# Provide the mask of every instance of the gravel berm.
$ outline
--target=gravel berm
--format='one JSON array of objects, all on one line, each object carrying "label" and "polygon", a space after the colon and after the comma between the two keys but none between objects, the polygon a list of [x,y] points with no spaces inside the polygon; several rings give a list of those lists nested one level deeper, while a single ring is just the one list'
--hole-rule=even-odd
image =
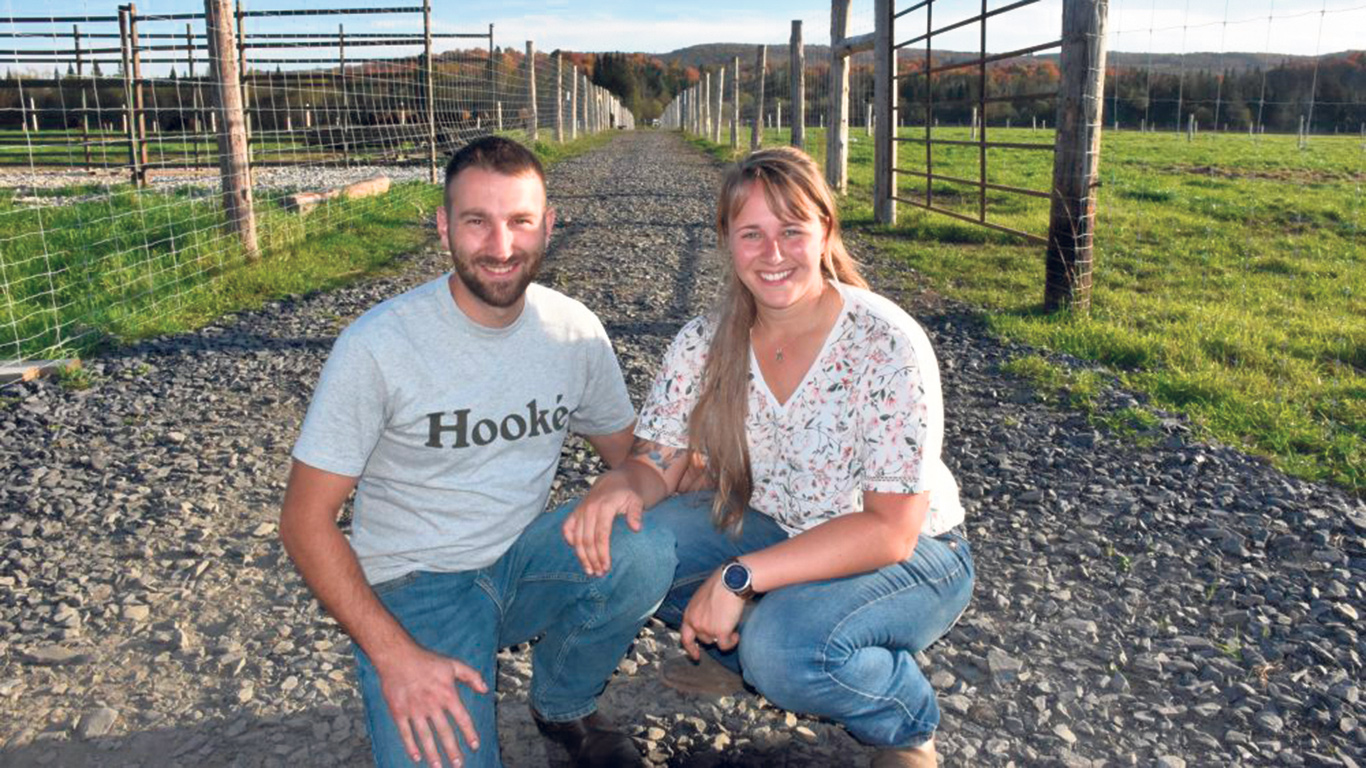
[{"label": "gravel berm", "polygon": [[[942,364],[947,411],[946,455],[963,488],[980,579],[971,606],[951,634],[921,656],[945,710],[939,746],[946,766],[1358,766],[1366,764],[1366,705],[1362,700],[1362,612],[1366,610],[1366,505],[1337,489],[1292,479],[1237,451],[1194,441],[1182,419],[1167,416],[1149,434],[1123,438],[1098,429],[1082,414],[1046,404],[998,364],[1027,350],[991,338],[969,312],[917,289],[915,276],[856,239],[853,249],[870,266],[876,287],[906,304],[928,329]],[[0,390],[0,762],[6,766],[356,766],[368,764],[363,713],[353,689],[349,641],[312,601],[277,542],[276,519],[291,446],[319,370],[338,330],[369,306],[446,270],[446,258],[435,247],[405,259],[392,274],[237,315],[196,333],[146,341],[86,361],[95,386],[75,392],[47,380]],[[552,169],[549,189],[561,219],[543,281],[584,301],[604,318],[638,404],[672,333],[707,304],[719,286],[711,208],[720,168],[672,134],[640,131]],[[680,652],[675,632],[648,625],[605,694],[603,710],[630,729],[654,764],[676,766],[862,766],[869,754],[833,725],[778,710],[751,693],[717,699],[684,698],[658,683],[657,665]],[[518,647],[503,653],[499,681],[503,757],[512,768],[546,764],[525,705],[529,655]],[[565,448],[554,499],[580,494],[601,467],[577,439]],[[1133,407],[1140,399],[1111,388],[1101,408]]]}]

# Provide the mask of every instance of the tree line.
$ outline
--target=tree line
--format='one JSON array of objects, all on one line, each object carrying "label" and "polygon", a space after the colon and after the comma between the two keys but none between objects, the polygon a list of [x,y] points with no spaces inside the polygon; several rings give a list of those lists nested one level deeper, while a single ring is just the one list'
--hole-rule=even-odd
[{"label": "tree line", "polygon": [[[1108,68],[1105,89],[1105,122],[1128,128],[1183,129],[1192,115],[1204,130],[1295,132],[1303,118],[1313,133],[1356,132],[1366,120],[1366,51],[1287,60],[1277,65],[1234,70],[1151,68],[1126,64]],[[554,52],[538,55],[538,68],[551,66],[550,58],[560,54],[594,83],[612,92],[642,122],[658,117],[677,94],[702,80],[703,70],[679,57],[631,53]],[[1056,91],[1061,78],[1055,58],[1037,57],[994,63],[987,68],[987,96],[1019,96],[987,104],[985,118],[989,126],[1022,125],[1056,120],[1054,99],[1040,95]],[[903,57],[899,90],[900,113],[907,124],[924,124],[927,109],[940,124],[969,124],[979,95],[979,73],[973,66],[935,74],[928,85],[924,76],[926,58]],[[56,71],[23,87],[24,101],[33,100],[44,128],[79,128],[82,89],[89,106],[108,122],[123,110],[121,75],[84,80]],[[351,120],[359,124],[388,122],[394,117],[377,113],[402,103],[415,112],[421,96],[412,60],[393,64],[411,75],[372,80],[350,103]],[[525,54],[511,47],[494,51],[490,85],[437,95],[465,118],[489,109],[493,100],[514,99]],[[278,89],[263,81],[251,101],[264,107],[260,119],[274,122],[285,111],[310,105],[317,110],[336,110],[339,90],[333,85],[304,90],[287,82],[308,72],[277,73],[282,83]],[[148,86],[164,130],[178,129],[191,102],[208,103],[192,98],[193,84],[203,79],[169,78]],[[486,80],[487,52],[459,51],[440,55],[435,63],[440,73],[472,84]],[[808,125],[830,109],[829,60],[807,58]],[[859,125],[874,87],[871,66],[856,58],[851,68],[851,118]],[[18,77],[12,71],[0,80],[0,127],[17,128],[28,104],[20,105]],[[790,75],[785,65],[770,66],[764,77],[772,113],[772,98],[782,100],[790,120]],[[750,118],[756,89],[751,60],[742,60],[741,113]],[[962,59],[964,54],[946,54],[928,59],[936,67]],[[360,77],[386,65],[375,62],[353,72]],[[1134,54],[1115,58],[1133,62]],[[554,95],[539,93],[542,101]]]}]

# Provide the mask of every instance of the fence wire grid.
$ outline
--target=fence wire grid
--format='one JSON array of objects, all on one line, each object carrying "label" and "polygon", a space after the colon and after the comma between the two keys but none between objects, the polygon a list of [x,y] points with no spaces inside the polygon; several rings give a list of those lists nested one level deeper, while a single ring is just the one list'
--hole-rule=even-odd
[{"label": "fence wire grid", "polygon": [[[73,356],[107,336],[135,335],[180,309],[190,291],[201,290],[250,257],[224,221],[217,136],[222,118],[215,108],[204,17],[179,3],[85,3],[80,13],[41,17],[12,0],[0,6],[0,167],[0,362]],[[616,127],[634,127],[634,117],[566,57],[533,51],[534,75],[528,79],[526,41],[499,41],[491,24],[447,18],[425,19],[422,1],[402,7],[329,11],[291,2],[237,5],[234,20],[261,254],[346,224],[375,211],[406,206],[453,150],[475,137],[499,133],[527,141],[558,141]],[[390,193],[364,200],[327,197],[309,214],[284,210],[294,193],[333,190],[381,175],[392,180]],[[432,56],[428,72],[424,28],[435,21],[463,31],[430,33]]]}]

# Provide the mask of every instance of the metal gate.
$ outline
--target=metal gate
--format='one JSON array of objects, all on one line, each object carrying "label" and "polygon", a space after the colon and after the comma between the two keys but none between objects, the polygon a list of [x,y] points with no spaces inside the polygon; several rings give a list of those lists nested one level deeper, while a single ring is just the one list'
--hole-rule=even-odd
[{"label": "metal gate", "polygon": [[[1043,0],[1020,0],[995,8],[980,0],[980,11],[973,16],[936,27],[934,9],[944,0],[920,0],[899,11],[895,0],[875,0],[876,28],[872,45],[875,57],[875,146],[874,211],[878,223],[895,224],[898,202],[1020,237],[1047,247],[1045,308],[1089,308],[1096,177],[1099,149],[1105,54],[1104,35],[1109,0],[1063,0],[1062,37],[1002,53],[987,53],[987,22]],[[989,104],[1011,100],[1053,98],[1057,99],[1054,142],[992,141],[984,118]],[[1026,94],[989,94],[988,65],[1051,49],[1060,49],[1058,90]],[[1054,152],[1052,188],[1045,191],[988,181],[988,149]],[[1046,236],[1002,225],[989,219],[987,191],[1050,199],[1050,225]],[[924,136],[898,136],[897,99],[901,80],[924,77]],[[975,103],[974,140],[938,138],[933,134],[935,107],[953,103]],[[974,58],[935,65],[932,53],[935,37],[978,24],[980,45]],[[975,146],[978,157],[976,178],[935,172],[935,146]],[[966,68],[977,72],[976,96],[951,101],[934,97],[934,76]],[[934,181],[944,181],[976,188],[976,215],[953,211],[935,201]],[[898,144],[924,146],[925,170],[897,167]],[[924,44],[926,65],[919,71],[900,72],[899,50]],[[926,13],[923,32],[897,41],[897,20],[922,9]],[[924,180],[923,194],[913,197],[899,193],[898,175]],[[868,47],[866,39],[850,39],[831,48],[849,51]]]}]

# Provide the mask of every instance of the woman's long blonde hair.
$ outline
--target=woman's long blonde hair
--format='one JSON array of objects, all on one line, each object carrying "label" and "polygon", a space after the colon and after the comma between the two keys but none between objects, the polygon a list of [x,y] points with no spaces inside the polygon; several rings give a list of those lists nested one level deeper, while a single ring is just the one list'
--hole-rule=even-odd
[{"label": "woman's long blonde hair", "polygon": [[[753,296],[738,277],[732,258],[725,258],[729,266],[726,289],[712,316],[716,329],[703,370],[701,392],[689,420],[689,448],[705,458],[707,469],[717,489],[712,512],[714,525],[738,533],[754,487],[745,430],[750,376],[750,332],[757,316]],[[728,240],[734,220],[756,189],[761,190],[770,209],[782,220],[799,220],[813,217],[826,227],[826,246],[820,262],[823,277],[866,289],[867,284],[843,243],[835,201],[816,164],[808,155],[792,147],[757,150],[729,169],[721,185],[717,205],[717,236],[722,253],[729,257]]]}]

